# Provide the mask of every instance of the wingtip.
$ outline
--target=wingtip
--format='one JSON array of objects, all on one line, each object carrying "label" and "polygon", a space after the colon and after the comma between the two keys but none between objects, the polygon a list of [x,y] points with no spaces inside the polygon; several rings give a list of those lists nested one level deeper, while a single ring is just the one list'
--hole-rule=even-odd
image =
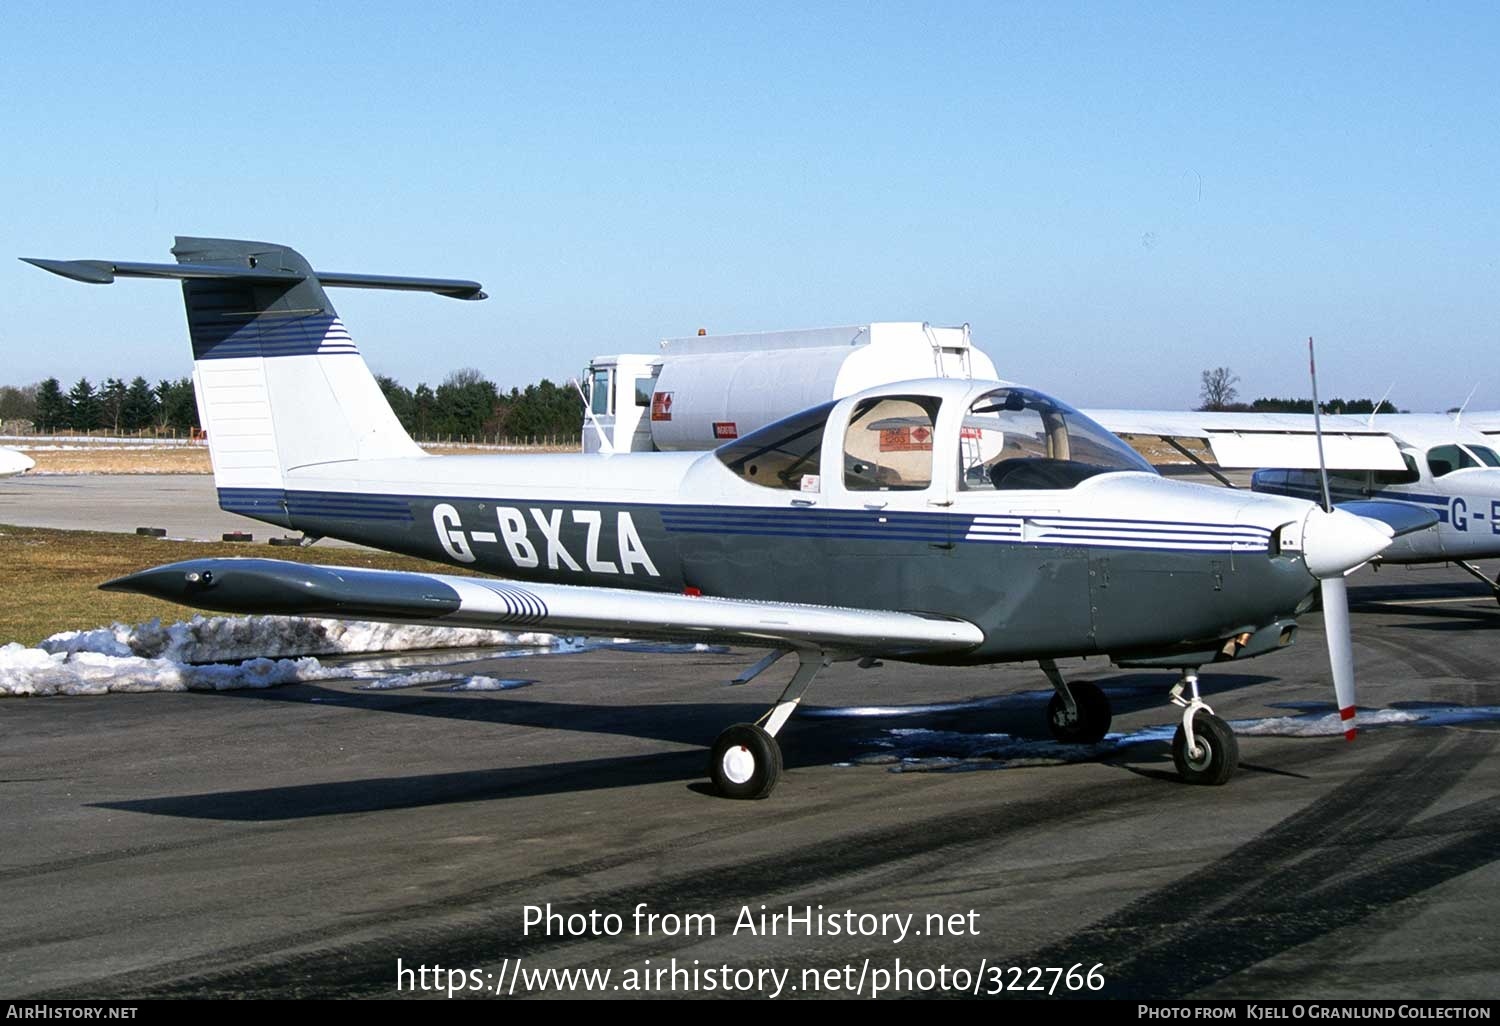
[{"label": "wingtip", "polygon": [[97,584],[97,590],[115,592],[132,592],[137,590],[132,584],[132,578],[137,575],[129,575],[122,577],[116,578]]},{"label": "wingtip", "polygon": [[113,266],[105,262],[84,260],[63,260],[20,257],[21,260],[39,268],[69,279],[90,284],[112,284],[115,279]]}]

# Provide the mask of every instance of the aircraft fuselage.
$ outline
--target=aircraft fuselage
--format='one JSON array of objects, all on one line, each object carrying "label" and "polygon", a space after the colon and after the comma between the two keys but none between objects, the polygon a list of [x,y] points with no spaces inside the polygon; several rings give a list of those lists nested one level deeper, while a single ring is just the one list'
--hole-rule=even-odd
[{"label": "aircraft fuselage", "polygon": [[[986,642],[959,661],[1149,652],[1251,632],[1291,616],[1316,585],[1296,552],[1272,551],[1275,527],[1306,513],[1306,504],[1167,481],[1146,473],[1101,474],[1066,491],[956,492],[939,508],[897,492],[848,497],[797,492],[747,496],[742,503],[687,501],[704,493],[703,480],[724,474],[713,453],[534,457],[435,457],[388,469],[388,480],[407,470],[422,477],[375,491],[352,481],[339,488],[323,473],[319,488],[220,489],[223,508],[311,535],[337,538],[511,579],[938,614],[969,620],[984,629]],[[574,481],[573,496],[588,495],[591,472],[612,472],[626,461],[661,490],[626,503],[559,497],[557,486],[483,487],[483,478],[549,468],[548,479]],[[1178,516],[1162,519],[1175,497]]]}]

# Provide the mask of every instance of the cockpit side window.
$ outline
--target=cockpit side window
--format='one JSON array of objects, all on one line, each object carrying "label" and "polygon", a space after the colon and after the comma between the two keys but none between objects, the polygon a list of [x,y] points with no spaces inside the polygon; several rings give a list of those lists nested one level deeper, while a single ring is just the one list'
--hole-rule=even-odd
[{"label": "cockpit side window", "polygon": [[1414,483],[1420,480],[1420,473],[1415,460],[1411,454],[1402,452],[1402,456],[1406,469],[1402,471],[1376,471],[1374,477],[1376,485],[1386,485]]},{"label": "cockpit side window", "polygon": [[770,488],[817,491],[819,483],[821,447],[828,419],[836,403],[828,402],[776,422],[720,447],[714,453],[729,469],[748,482]]},{"label": "cockpit side window", "polygon": [[1480,466],[1479,462],[1459,445],[1451,444],[1434,447],[1428,450],[1427,457],[1428,466],[1434,478],[1441,477],[1460,469]]},{"label": "cockpit side window", "polygon": [[851,491],[920,490],[928,488],[932,481],[934,429],[940,400],[929,396],[887,396],[863,400],[854,408],[844,440],[844,484]]},{"label": "cockpit side window", "polygon": [[1086,478],[1113,471],[1154,472],[1150,465],[1124,443],[1075,410],[1040,393],[1020,388],[1003,388],[986,394],[972,404],[962,423],[960,434],[960,479],[964,490],[1070,489]]}]

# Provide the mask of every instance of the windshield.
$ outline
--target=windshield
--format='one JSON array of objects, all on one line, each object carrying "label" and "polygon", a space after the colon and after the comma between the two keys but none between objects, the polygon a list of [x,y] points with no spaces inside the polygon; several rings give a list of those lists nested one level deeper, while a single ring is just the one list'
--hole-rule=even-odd
[{"label": "windshield", "polygon": [[1045,489],[1068,489],[1090,476],[1115,471],[1155,472],[1151,466],[1129,446],[1071,407],[1030,389],[1002,388],[985,394],[972,404],[963,421],[960,440],[960,477],[963,487],[970,490]]},{"label": "windshield", "polygon": [[1483,464],[1489,467],[1500,467],[1500,458],[1493,449],[1486,446],[1474,444],[1469,444],[1464,447]]}]

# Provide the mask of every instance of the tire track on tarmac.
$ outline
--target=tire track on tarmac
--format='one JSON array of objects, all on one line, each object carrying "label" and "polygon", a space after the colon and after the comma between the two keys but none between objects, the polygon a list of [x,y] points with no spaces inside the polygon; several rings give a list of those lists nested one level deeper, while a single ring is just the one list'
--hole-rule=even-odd
[{"label": "tire track on tarmac", "polygon": [[[962,860],[971,849],[992,850],[1012,837],[1086,817],[1108,815],[1160,801],[1160,783],[1127,776],[1108,785],[1061,798],[998,801],[959,818],[940,812],[926,818],[830,839],[822,838],[789,850],[738,863],[680,870],[651,884],[614,888],[570,898],[570,904],[607,910],[628,910],[641,901],[658,908],[713,912],[722,922],[731,909],[817,886],[855,896],[868,892],[872,874],[908,877],[928,866]],[[419,953],[423,962],[465,967],[496,966],[503,958],[531,958],[594,942],[595,938],[514,939],[517,897],[535,897],[534,881],[511,881],[444,899],[421,910],[426,918],[463,911],[467,921],[461,924],[409,922],[381,937],[339,943],[346,931],[333,928],[298,938],[298,951],[268,951],[265,943],[248,950],[226,949],[198,958],[92,981],[86,989],[93,996],[125,994],[141,997],[215,997],[272,993],[283,998],[392,996],[396,953]],[[643,947],[631,947],[632,955],[653,956]],[[226,968],[203,971],[205,960]],[[664,946],[668,950],[684,943],[680,937]],[[576,875],[559,867],[558,878]]]},{"label": "tire track on tarmac", "polygon": [[1351,925],[1401,900],[1500,859],[1500,802],[1485,798],[1428,818],[1419,818],[1497,746],[1491,735],[1448,732],[1436,746],[1426,737],[1404,741],[1375,765],[1259,837],[1187,879],[1163,888],[1060,942],[1019,957],[1017,965],[1048,965],[1103,962],[1109,983],[1103,992],[1082,997],[1181,999],[1278,954]]}]

